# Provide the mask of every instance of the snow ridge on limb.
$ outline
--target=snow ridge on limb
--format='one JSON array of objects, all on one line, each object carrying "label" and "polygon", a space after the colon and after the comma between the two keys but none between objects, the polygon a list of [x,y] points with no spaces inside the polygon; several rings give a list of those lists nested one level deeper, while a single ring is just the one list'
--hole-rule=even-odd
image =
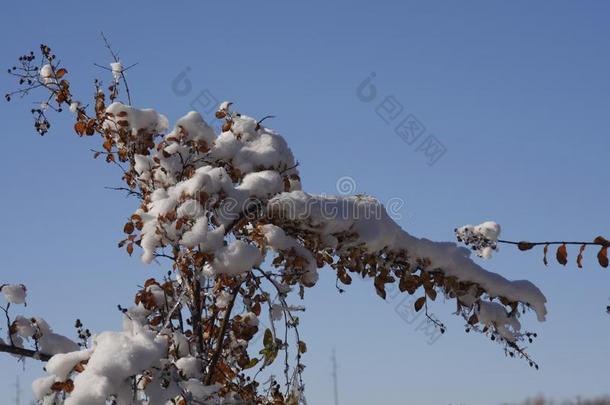
[{"label": "snow ridge on limb", "polygon": [[338,256],[348,256],[354,250],[360,250],[367,255],[386,254],[391,257],[396,256],[407,257],[407,261],[397,263],[415,270],[424,262],[428,271],[440,271],[445,277],[454,277],[457,282],[471,283],[479,286],[491,297],[504,297],[512,302],[520,302],[534,309],[539,321],[544,321],[546,316],[546,299],[540,290],[528,280],[510,281],[498,274],[483,269],[470,258],[471,251],[452,242],[436,242],[423,238],[414,237],[404,230],[389,216],[381,203],[372,197],[360,196],[327,196],[313,195],[298,191],[280,194],[269,201],[268,208],[271,218],[279,225],[314,232],[319,239],[319,247],[334,249]]},{"label": "snow ridge on limb", "polygon": [[428,299],[435,300],[437,289],[458,302],[459,310],[467,319],[481,311],[481,303],[497,299],[503,306],[504,312],[495,317],[493,323],[496,331],[504,330],[508,326],[514,330],[514,334],[500,333],[501,337],[506,338],[511,342],[518,340],[520,328],[515,321],[519,314],[518,305],[533,309],[539,321],[544,321],[546,316],[546,299],[540,290],[528,280],[509,281],[500,275],[483,269],[470,258],[470,251],[451,242],[436,242],[412,236],[392,220],[381,203],[373,198],[365,196],[327,196],[313,195],[300,191],[279,194],[269,201],[267,210],[272,223],[296,236],[307,235],[306,244],[317,247],[319,255],[330,254],[337,260],[330,263],[338,272],[338,279],[348,285],[351,280],[346,271],[374,278],[378,293],[383,297],[386,283],[398,282],[400,290],[413,294],[420,287],[424,287]]}]

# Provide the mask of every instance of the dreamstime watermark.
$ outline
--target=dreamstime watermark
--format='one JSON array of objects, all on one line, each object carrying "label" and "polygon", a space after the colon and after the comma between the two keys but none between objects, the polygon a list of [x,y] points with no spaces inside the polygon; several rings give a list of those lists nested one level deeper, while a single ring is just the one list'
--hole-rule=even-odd
[{"label": "dreamstime watermark", "polygon": [[350,195],[355,194],[357,187],[355,180],[351,177],[347,176],[343,176],[338,179],[336,183],[336,191],[341,195]]},{"label": "dreamstime watermark", "polygon": [[188,97],[189,106],[194,110],[200,113],[216,133],[221,133],[222,122],[215,117],[215,113],[220,105],[220,101],[208,88],[204,88],[198,91],[193,92],[193,83],[189,77],[191,70],[190,66],[187,66],[175,76],[171,83],[171,89],[174,95],[181,97]]},{"label": "dreamstime watermark", "polygon": [[[391,304],[398,301],[394,306],[394,311],[406,324],[414,327],[414,331],[423,333],[427,340],[427,345],[432,345],[438,341],[443,335],[441,331],[429,318],[424,315],[422,310],[416,312],[415,305],[416,297],[412,295],[406,295],[399,290],[397,283],[386,284],[386,303]],[[404,297],[399,301],[397,300],[402,296]]]},{"label": "dreamstime watermark", "polygon": [[[274,221],[306,222],[313,221],[318,223],[336,221],[383,220],[390,214],[378,200],[357,197],[351,198],[345,198],[341,196],[309,195],[304,198],[281,194],[268,200],[251,196],[243,199],[235,197],[226,197],[221,200],[209,203],[216,216],[226,222],[236,221],[241,219],[254,220],[265,218]],[[198,192],[190,199],[184,202],[178,209],[179,216],[195,218],[203,215],[203,208],[196,202],[207,197],[205,192]],[[398,212],[403,203],[401,199],[395,199],[390,206],[394,217],[399,216]]]},{"label": "dreamstime watermark", "polygon": [[214,214],[225,223],[243,219],[251,221],[264,218],[277,222],[304,222],[312,221],[317,223],[339,221],[383,221],[389,217],[394,220],[402,219],[401,211],[405,204],[404,199],[397,197],[393,197],[387,200],[385,204],[373,198],[358,194],[353,195],[357,189],[355,179],[345,176],[337,180],[336,187],[339,195],[318,195],[282,193],[270,195],[266,198],[249,195],[249,190],[234,190],[233,195],[228,195],[221,199],[216,195],[209,196],[204,190],[195,192],[192,196],[178,207],[178,216],[194,218],[202,216],[204,209],[201,204],[213,208]]},{"label": "dreamstime watermark", "polygon": [[[389,217],[396,221],[401,220],[402,216],[401,211],[405,205],[404,199],[397,197],[391,197],[383,204]],[[339,195],[346,196],[357,194],[357,183],[354,178],[347,176],[343,176],[338,179],[336,183],[336,190]],[[380,217],[375,218],[380,220]]]},{"label": "dreamstime watermark", "polygon": [[[428,165],[432,166],[440,160],[448,150],[437,137],[431,134],[424,137],[426,133],[426,128],[418,118],[411,113],[406,112],[402,103],[397,100],[396,96],[391,94],[385,96],[376,106],[374,110],[377,116],[387,125],[392,125],[394,133],[402,139],[407,145],[416,147],[415,151],[423,153],[427,160]],[[378,99],[378,88],[373,82],[377,74],[373,72],[365,77],[356,89],[357,98],[364,103],[370,103]]]}]

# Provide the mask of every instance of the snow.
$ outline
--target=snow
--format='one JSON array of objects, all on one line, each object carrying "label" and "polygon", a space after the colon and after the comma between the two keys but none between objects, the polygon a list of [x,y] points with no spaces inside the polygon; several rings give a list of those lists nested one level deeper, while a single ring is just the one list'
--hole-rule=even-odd
[{"label": "snow", "polygon": [[40,68],[39,73],[42,83],[47,84],[53,82],[53,69],[51,65],[49,64],[45,64]]},{"label": "snow", "polygon": [[[196,170],[192,177],[166,189],[157,189],[152,193],[147,212],[140,210],[135,213],[142,217],[144,223],[142,231],[142,246],[144,253],[142,258],[144,262],[150,262],[154,257],[154,253],[157,248],[173,241],[180,241],[190,248],[200,244],[206,250],[211,251],[219,248],[219,243],[224,237],[224,229],[217,228],[209,231],[209,221],[207,217],[212,214],[205,209],[198,201],[198,197],[205,193],[210,199],[215,201],[219,199],[222,192],[225,196],[221,206],[213,213],[221,226],[229,224],[238,218],[239,214],[246,209],[248,203],[253,199],[262,201],[284,190],[281,176],[276,171],[266,170],[246,174],[240,184],[234,185],[224,168],[213,168],[209,166],[203,166]],[[159,221],[159,216],[165,215],[175,210],[178,218],[187,217],[193,220],[192,225],[186,225],[177,230],[175,221],[165,226]],[[166,231],[162,235],[155,231],[161,227]],[[139,164],[140,168],[145,165]]]},{"label": "snow", "polygon": [[114,81],[117,82],[121,79],[121,76],[123,71],[123,67],[121,63],[122,62],[112,62],[114,63],[110,63],[111,70],[113,77]]},{"label": "snow", "polygon": [[243,173],[251,172],[257,168],[274,169],[282,169],[292,167],[296,164],[286,142],[282,137],[267,130],[255,137],[252,141],[247,143],[236,152],[233,158],[234,165]]},{"label": "snow", "polygon": [[146,289],[146,291],[152,294],[155,304],[159,308],[164,308],[172,306],[172,297],[166,294],[164,290],[157,284],[150,284]]},{"label": "snow", "polygon": [[319,277],[317,271],[316,260],[311,252],[299,243],[292,237],[287,235],[283,229],[273,224],[264,224],[261,228],[267,244],[270,248],[278,252],[287,251],[293,249],[297,255],[305,259],[306,265],[305,269],[306,273],[302,278],[303,282],[309,285],[316,283]]},{"label": "snow", "polygon": [[194,378],[201,378],[203,375],[203,365],[202,360],[192,356],[187,356],[179,359],[175,362],[176,367],[187,379]]},{"label": "snow", "polygon": [[263,259],[259,250],[256,246],[247,243],[241,240],[236,240],[217,250],[211,266],[214,274],[219,274],[238,275],[248,271],[253,267],[260,265]]},{"label": "snow", "polygon": [[259,320],[257,316],[252,312],[245,312],[238,315],[245,324],[252,327],[256,326],[257,328],[259,325]]},{"label": "snow", "polygon": [[253,118],[245,115],[239,115],[241,116],[234,117],[232,126],[231,131],[232,132],[239,137],[248,136],[253,136],[256,132],[257,121]]},{"label": "snow", "polygon": [[136,305],[129,308],[123,317],[123,331],[133,333],[137,333],[141,328],[141,327],[147,323],[146,318],[153,312],[145,308],[141,301],[140,303]]},{"label": "snow", "polygon": [[[279,194],[269,201],[268,208],[276,223],[292,223],[305,230],[317,232],[319,235],[336,237],[349,231],[357,234],[355,238],[346,240],[342,245],[337,247],[338,251],[347,251],[351,248],[362,246],[370,253],[378,253],[385,249],[392,251],[407,251],[415,268],[417,258],[428,258],[431,263],[429,267],[440,270],[447,276],[453,276],[462,281],[477,283],[492,297],[505,297],[514,302],[522,302],[531,306],[540,321],[546,318],[546,299],[540,290],[530,282],[525,280],[510,281],[498,274],[487,271],[471,260],[469,250],[450,242],[436,242],[423,238],[414,237],[404,230],[390,218],[382,204],[373,198],[360,196],[320,196],[308,194],[300,191]],[[499,231],[499,227],[487,226],[485,232]]]},{"label": "snow", "polygon": [[[193,400],[198,401],[203,401],[218,391],[219,387],[215,385],[208,386],[204,385],[201,381],[194,379],[190,379],[182,384],[185,390],[191,395]],[[222,403],[231,403],[223,401]],[[216,403],[221,403],[220,401]]]},{"label": "snow", "polygon": [[[283,191],[286,187],[300,189],[299,176],[287,177],[297,174],[295,160],[284,139],[279,135],[258,124],[254,118],[237,114],[232,117],[232,129],[217,136],[201,116],[193,110],[178,120],[173,130],[166,136],[153,156],[136,155],[134,168],[140,181],[154,184],[145,208],[135,212],[143,221],[141,246],[143,250],[142,260],[149,264],[155,257],[156,250],[165,246],[180,243],[189,248],[198,247],[207,253],[214,253],[217,259],[213,268],[207,268],[210,273],[227,272],[232,273],[243,267],[226,263],[234,252],[222,245],[225,230],[246,211],[250,202],[259,202],[264,205],[266,200]],[[106,111],[112,114],[105,124],[110,129],[117,131],[119,120],[127,120],[133,133],[142,129],[156,133],[167,127],[167,120],[158,113],[148,110],[139,110],[115,102]],[[191,162],[195,170],[190,176],[183,178],[183,162]],[[237,172],[229,174],[223,164],[216,165],[211,162],[230,162]],[[219,109],[227,111],[231,103],[225,101]],[[258,258],[250,255],[251,263],[259,262]],[[176,219],[167,220],[168,216]]]},{"label": "snow", "polygon": [[191,111],[177,121],[174,130],[166,136],[166,140],[177,136],[181,133],[184,134],[187,140],[204,141],[209,145],[213,143],[216,137],[212,128],[210,127],[199,113],[195,111]]},{"label": "snow", "polygon": [[202,216],[205,211],[199,202],[191,199],[189,199],[182,203],[177,209],[177,213],[179,218],[198,218]]},{"label": "snow", "polygon": [[253,118],[242,115],[235,118],[233,124],[233,130],[224,132],[217,138],[214,146],[209,154],[214,158],[233,162],[234,166],[243,173],[247,173],[265,169],[281,170],[291,168],[296,164],[292,153],[283,137],[267,128],[261,127],[256,131],[257,121]]},{"label": "snow", "polygon": [[220,111],[228,111],[230,106],[233,104],[232,102],[228,101],[223,101],[220,105],[218,109]]},{"label": "snow", "polygon": [[283,187],[282,179],[278,172],[271,170],[266,170],[247,174],[243,179],[240,185],[235,189],[245,191],[249,197],[264,198],[282,191]]},{"label": "snow", "polygon": [[136,333],[124,332],[103,332],[93,338],[94,345],[92,354],[84,371],[76,376],[74,380],[74,392],[65,400],[66,405],[105,404],[108,396],[112,394],[119,396],[121,403],[130,403],[131,393],[131,382],[128,378],[158,364],[161,358],[166,357],[167,345],[167,340],[163,337],[142,329]]},{"label": "snow", "polygon": [[80,102],[76,101],[74,101],[70,104],[69,108],[72,113],[76,113],[81,106]]},{"label": "snow", "polygon": [[169,123],[166,117],[152,109],[138,109],[119,102],[115,102],[106,107],[106,112],[109,116],[104,122],[104,127],[117,132],[122,126],[118,124],[121,121],[127,121],[129,125],[125,128],[131,129],[133,135],[137,135],[140,130],[155,134],[159,134],[167,131]]},{"label": "snow", "polygon": [[32,319],[32,323],[37,329],[37,333],[41,335],[38,339],[39,349],[43,354],[53,355],[61,353],[65,353],[79,350],[78,344],[65,336],[55,333],[44,319],[39,317],[34,317]]},{"label": "snow", "polygon": [[[212,168],[208,166],[203,166],[197,170],[192,177],[166,189],[157,189],[151,196],[151,201],[146,212],[140,210],[135,212],[142,217],[144,223],[142,231],[142,246],[144,253],[142,258],[143,262],[150,262],[154,257],[154,253],[157,248],[171,241],[178,241],[185,237],[184,241],[191,247],[206,242],[209,236],[215,249],[218,245],[219,231],[210,234],[207,230],[209,224],[203,219],[207,214],[203,207],[198,207],[198,202],[187,203],[179,214],[185,215],[194,220],[195,231],[187,225],[177,229],[176,224],[177,219],[165,227],[158,218],[178,208],[178,202],[187,195],[195,201],[200,194],[204,192],[210,196],[223,192],[229,194],[235,193],[229,176],[223,168]],[[157,231],[161,226],[165,231],[162,236]]]},{"label": "snow", "polygon": [[26,339],[32,337],[36,332],[36,328],[30,320],[20,315],[15,317],[11,326],[15,329],[15,334]]},{"label": "snow", "polygon": [[227,308],[232,298],[231,294],[229,292],[222,290],[217,296],[215,305],[219,308],[222,309]]},{"label": "snow", "polygon": [[492,221],[486,221],[476,226],[472,225],[466,225],[456,229],[455,233],[458,240],[468,246],[480,257],[487,259],[491,257],[493,251],[497,249],[497,241],[499,237],[501,229],[499,225]]},{"label": "snow", "polygon": [[138,173],[141,180],[147,181],[151,178],[149,173],[153,167],[154,163],[151,157],[143,155],[137,154],[133,157],[135,161],[134,170]]},{"label": "snow", "polygon": [[47,395],[51,395],[52,393],[51,387],[56,381],[56,377],[52,375],[51,376],[47,376],[39,378],[33,381],[32,386],[33,393],[35,398],[39,401],[43,401]]},{"label": "snow", "polygon": [[45,368],[48,373],[54,375],[58,381],[65,381],[75,366],[81,362],[86,361],[90,358],[92,350],[82,350],[73,352],[56,354],[46,364]]},{"label": "snow", "polygon": [[498,237],[499,237],[501,228],[498,224],[492,221],[486,221],[475,227],[475,232],[480,234],[488,240],[497,241]]},{"label": "snow", "polygon": [[499,334],[505,339],[510,342],[514,342],[518,336],[521,326],[515,315],[511,316],[510,317],[504,306],[496,302],[492,302],[480,301],[477,315],[480,323],[490,327],[495,327]]},{"label": "snow", "polygon": [[223,226],[210,230],[208,228],[208,221],[207,217],[203,216],[198,218],[190,230],[184,233],[180,241],[183,244],[187,247],[192,248],[196,246],[200,247],[202,251],[207,252],[218,250],[223,245],[224,235],[224,228]]},{"label": "snow", "polygon": [[26,300],[26,294],[27,288],[22,284],[5,284],[0,287],[0,291],[4,296],[5,300],[9,303],[14,304],[25,304]]},{"label": "snow", "polygon": [[13,342],[16,346],[23,347],[23,339],[31,339],[36,338],[38,343],[38,349],[42,354],[52,355],[71,352],[79,350],[79,346],[72,340],[62,335],[55,333],[45,320],[39,317],[26,318],[18,314],[12,322],[13,331],[12,338]]},{"label": "snow", "polygon": [[214,146],[210,154],[215,160],[230,161],[234,157],[237,152],[243,145],[242,141],[235,136],[232,132],[227,131],[222,133],[216,138]]}]

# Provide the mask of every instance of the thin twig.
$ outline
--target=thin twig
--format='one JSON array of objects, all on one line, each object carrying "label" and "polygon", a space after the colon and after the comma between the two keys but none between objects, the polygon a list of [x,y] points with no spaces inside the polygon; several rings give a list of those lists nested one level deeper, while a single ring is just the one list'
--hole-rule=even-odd
[{"label": "thin twig", "polygon": [[127,196],[135,196],[143,200],[143,196],[140,192],[132,190],[126,187],[112,187],[106,186],[105,189],[116,191],[123,191],[127,192]]},{"label": "thin twig", "polygon": [[290,167],[288,167],[284,169],[279,172],[280,175],[290,170],[297,168],[299,166],[299,162],[296,162],[296,164]]},{"label": "thin twig", "polygon": [[[115,63],[119,63],[120,61],[118,55],[113,50],[109,42],[103,32],[101,32],[101,35],[104,41],[106,47],[109,51],[111,54],[113,58]],[[121,68],[120,74],[122,79],[125,86],[125,89],[128,100],[128,104],[132,106],[132,101],[131,99],[129,87],[125,76],[124,73],[127,69],[125,69]],[[136,65],[137,64],[132,65],[128,67],[130,68]]]},{"label": "thin twig", "polygon": [[205,384],[208,385],[212,384],[213,373],[222,351],[223,345],[224,337],[227,327],[231,313],[241,286],[241,282],[232,290],[232,297],[230,302],[227,308],[225,309],[225,313],[217,341],[217,346],[212,356],[208,369],[208,374],[206,377]]},{"label": "thin twig", "polygon": [[497,240],[497,243],[512,244],[510,245],[528,244],[529,246],[548,245],[591,245],[604,246],[608,246],[608,243],[604,242],[589,242],[567,241],[551,241],[539,242],[517,241],[501,240]]},{"label": "thin twig", "polygon": [[8,336],[10,341],[11,346],[14,346],[14,343],[11,331],[11,323],[9,315],[10,304],[12,304],[9,302],[6,307],[7,308],[1,307],[0,308],[5,314],[6,317],[7,327]]},{"label": "thin twig", "polygon": [[181,294],[178,298],[175,305],[174,306],[169,312],[165,323],[162,329],[164,329],[168,327],[171,322],[171,319],[176,309],[180,306],[182,298],[184,297],[188,289],[184,288]]},{"label": "thin twig", "polygon": [[40,360],[45,362],[49,360],[52,356],[41,352],[27,349],[11,345],[8,345],[0,343],[0,352],[4,352]]}]

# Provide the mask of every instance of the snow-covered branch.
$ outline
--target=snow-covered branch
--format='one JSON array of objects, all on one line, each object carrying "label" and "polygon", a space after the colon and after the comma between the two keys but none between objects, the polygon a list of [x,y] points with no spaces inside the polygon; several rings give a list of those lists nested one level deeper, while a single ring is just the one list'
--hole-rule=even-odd
[{"label": "snow-covered branch", "polygon": [[[533,334],[521,330],[520,314],[531,308],[541,322],[546,316],[546,299],[537,287],[525,280],[512,281],[479,267],[470,257],[470,251],[450,242],[436,242],[413,236],[392,220],[379,200],[365,196],[325,196],[303,192],[297,163],[285,139],[258,119],[236,112],[230,102],[221,103],[215,116],[225,121],[218,135],[195,110],[187,113],[171,127],[166,116],[150,108],[138,108],[122,101],[117,84],[124,71],[117,58],[112,63],[113,85],[108,96],[97,80],[92,107],[77,102],[66,79],[67,70],[58,66],[50,49],[43,45],[41,66],[35,69],[33,53],[23,56],[17,75],[23,87],[13,94],[25,94],[43,87],[48,93],[47,104],[60,113],[66,107],[74,114],[76,135],[98,137],[102,147],[93,157],[103,156],[108,163],[119,168],[124,186],[115,188],[137,197],[138,204],[123,227],[124,238],[118,243],[130,256],[139,250],[145,264],[161,259],[171,267],[163,280],[148,279],[136,294],[134,307],[122,308],[123,331],[93,334],[90,348],[47,352],[44,340],[54,335],[38,318],[18,325],[21,331],[8,334],[12,338],[29,336],[28,326],[43,331],[35,340],[43,353],[52,354],[47,369],[49,375],[35,382],[36,398],[47,403],[84,404],[112,402],[117,404],[188,403],[215,403],[298,404],[304,395],[302,358],[308,345],[300,337],[297,311],[303,308],[290,304],[288,299],[304,298],[306,289],[317,285],[319,269],[327,265],[336,272],[337,281],[349,286],[354,274],[371,280],[376,293],[385,300],[387,284],[395,283],[404,294],[419,294],[414,310],[427,310],[439,293],[455,302],[468,327],[503,343],[507,351],[532,361],[519,342],[531,340]],[[283,372],[286,380],[283,389],[272,374],[278,354],[284,353]],[[50,127],[45,109],[35,113],[37,131],[44,135]],[[492,249],[498,235],[486,234],[486,239],[477,238],[478,249]],[[270,326],[261,330],[261,306],[268,305]],[[431,321],[444,332],[445,325],[430,316]],[[269,372],[266,385],[258,375]],[[262,335],[262,349],[257,338]]]}]

